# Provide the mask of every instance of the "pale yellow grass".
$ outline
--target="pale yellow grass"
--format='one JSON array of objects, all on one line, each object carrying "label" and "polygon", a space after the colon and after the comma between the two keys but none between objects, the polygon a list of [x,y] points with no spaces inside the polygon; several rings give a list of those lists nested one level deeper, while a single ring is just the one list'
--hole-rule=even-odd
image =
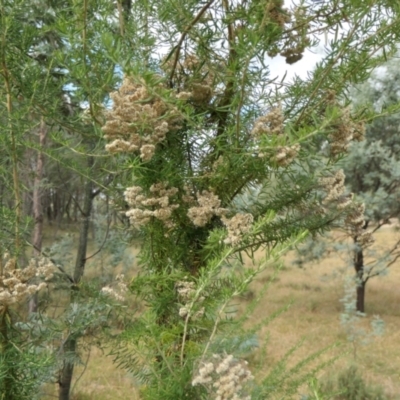
[{"label": "pale yellow grass", "polygon": [[[303,343],[290,360],[292,365],[315,351],[339,341],[340,346],[320,358],[326,360],[333,356],[342,354],[341,358],[331,367],[325,369],[319,376],[332,377],[352,364],[357,364],[367,381],[381,385],[392,398],[400,399],[400,262],[393,266],[388,276],[372,278],[367,284],[366,303],[367,317],[362,325],[367,329],[373,315],[379,315],[385,323],[385,332],[383,336],[375,338],[366,345],[357,345],[355,349],[348,341],[344,330],[340,324],[340,314],[344,308],[340,300],[343,296],[343,283],[345,274],[351,274],[353,270],[346,268],[345,258],[338,255],[328,257],[317,264],[308,265],[302,270],[291,263],[293,255],[289,254],[285,260],[285,267],[279,274],[276,282],[272,284],[251,318],[250,325],[279,309],[286,304],[293,302],[290,309],[260,331],[260,338],[269,336],[266,364],[274,365],[288,350],[302,339]],[[397,235],[392,229],[385,229],[376,234],[376,247],[393,244]],[[263,278],[251,288],[257,293],[262,284]],[[268,272],[264,272],[264,280],[268,278]]]}]

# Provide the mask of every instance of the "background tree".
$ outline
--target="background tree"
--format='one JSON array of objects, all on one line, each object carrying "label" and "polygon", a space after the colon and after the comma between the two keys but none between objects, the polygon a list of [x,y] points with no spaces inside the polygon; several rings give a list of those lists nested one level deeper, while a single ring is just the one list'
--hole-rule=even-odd
[{"label": "background tree", "polygon": [[[356,195],[357,203],[347,217],[343,226],[345,235],[341,237],[341,244],[337,245],[338,237],[334,239],[328,235],[324,239],[318,238],[309,242],[300,252],[301,256],[298,262],[302,263],[306,260],[316,259],[320,260],[327,251],[349,251],[351,255],[351,264],[354,269],[356,278],[356,310],[363,313],[365,309],[365,291],[368,280],[373,277],[386,274],[389,267],[394,264],[400,255],[399,250],[400,241],[398,239],[393,246],[382,249],[371,248],[374,233],[398,219],[400,210],[398,201],[400,185],[399,175],[400,167],[399,160],[398,103],[398,71],[396,57],[376,70],[367,82],[353,89],[352,96],[355,105],[367,110],[372,108],[379,117],[367,125],[365,140],[361,142],[355,142],[350,145],[348,153],[340,163],[346,177],[346,186],[348,191]],[[353,243],[349,246],[344,244],[349,237]]]},{"label": "background tree", "polygon": [[[97,18],[93,18],[96,9],[88,11],[87,4],[74,4],[67,2],[38,1],[33,4],[23,1],[11,2],[3,1],[1,5],[1,56],[2,92],[7,100],[1,114],[3,122],[1,135],[3,154],[2,161],[2,203],[4,219],[1,229],[6,241],[2,242],[1,257],[4,265],[15,269],[16,273],[2,268],[2,295],[15,295],[19,301],[26,300],[25,294],[32,294],[31,311],[39,311],[36,294],[22,292],[17,296],[9,278],[10,274],[21,275],[19,290],[36,278],[34,274],[28,274],[31,267],[26,261],[31,247],[39,269],[46,252],[42,251],[43,223],[43,208],[50,222],[56,220],[59,227],[72,202],[76,209],[75,218],[82,213],[77,222],[82,225],[75,271],[64,264],[59,270],[57,287],[68,285],[68,291],[78,286],[84,270],[92,201],[103,187],[101,183],[104,175],[96,166],[91,152],[99,141],[99,129],[94,128],[96,108],[104,99],[106,92],[89,80],[100,77],[103,84],[106,74],[98,70],[87,74],[88,66],[82,73],[82,61],[96,63],[87,56],[86,40],[90,40],[90,32],[105,31],[87,23],[88,18],[101,24],[101,15],[110,15],[113,9],[105,7],[105,2],[97,4]],[[41,347],[50,337],[55,339],[53,331],[49,337],[36,337],[33,332],[38,329],[47,333],[43,323],[43,315],[27,317],[19,308],[19,315],[5,297],[2,306],[2,347],[3,353],[1,393],[10,398],[32,398],[32,387],[38,388],[43,381],[45,375],[30,373],[36,368],[34,355],[36,346]],[[20,319],[25,323],[23,330],[19,331],[18,344],[23,342],[31,359],[29,364],[26,357],[16,358],[13,343],[9,332],[15,331]],[[70,341],[59,338],[59,354],[67,359],[72,358]],[[58,322],[58,333],[69,332],[72,339],[76,337],[77,327]],[[98,64],[113,72],[109,77],[114,80],[112,61],[104,60]],[[69,18],[76,18],[81,24],[68,31]],[[69,69],[65,62],[71,56],[78,67]],[[89,101],[89,113],[84,114],[83,102]],[[55,327],[57,321],[47,318],[48,325]],[[86,92],[92,86],[97,88],[96,94]],[[9,260],[8,253],[20,258],[17,264],[14,257]],[[41,365],[41,356],[36,361]],[[86,81],[82,81],[82,74],[86,77]],[[24,382],[24,377],[32,379]],[[31,240],[31,227],[34,232]],[[81,81],[87,86],[82,88]],[[30,223],[31,216],[35,222]]]},{"label": "background tree", "polygon": [[[349,154],[343,161],[346,183],[350,191],[356,194],[359,199],[365,204],[365,221],[362,227],[365,231],[371,223],[371,231],[376,232],[384,226],[398,219],[400,212],[399,200],[400,190],[400,156],[399,113],[392,114],[399,101],[399,73],[395,59],[380,68],[368,82],[356,92],[356,103],[365,105],[365,99],[374,106],[376,112],[389,114],[375,120],[367,128],[365,142],[352,144]],[[382,253],[372,254],[359,245],[358,240],[359,234],[353,237],[354,243],[354,267],[358,278],[357,297],[357,310],[364,312],[365,285],[370,278],[386,273],[388,268],[395,263],[400,255],[399,250],[400,240],[397,241],[393,247],[385,249]],[[366,262],[366,256],[371,258]]]}]

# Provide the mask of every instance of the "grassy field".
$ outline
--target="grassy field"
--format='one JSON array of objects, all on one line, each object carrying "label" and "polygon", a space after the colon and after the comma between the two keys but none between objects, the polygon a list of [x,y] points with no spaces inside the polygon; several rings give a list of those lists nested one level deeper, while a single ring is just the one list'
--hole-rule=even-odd
[{"label": "grassy field", "polygon": [[[343,296],[343,283],[345,275],[352,272],[344,267],[346,263],[339,254],[332,255],[317,264],[308,265],[301,269],[292,264],[293,255],[289,254],[285,259],[285,265],[271,285],[249,321],[250,326],[288,304],[292,303],[289,309],[273,321],[259,332],[260,339],[269,338],[264,364],[271,367],[282,358],[286,351],[303,339],[303,343],[290,360],[293,365],[314,351],[338,342],[339,346],[322,356],[321,360],[326,360],[338,355],[342,355],[334,365],[323,370],[319,375],[322,380],[333,377],[351,365],[357,364],[366,381],[382,386],[386,394],[393,399],[400,399],[400,265],[393,265],[388,276],[374,278],[367,283],[366,308],[367,316],[362,324],[367,327],[374,315],[379,315],[385,323],[385,332],[383,336],[375,338],[366,345],[357,345],[355,349],[347,340],[346,334],[340,323],[340,314],[343,308],[340,300]],[[86,367],[77,367],[73,395],[73,400],[85,400],[92,399],[101,400],[138,399],[138,393],[129,375],[115,367],[111,359],[94,347],[86,355],[88,362]],[[397,233],[390,228],[382,230],[376,236],[376,246],[382,246],[394,242]],[[266,270],[257,282],[253,285],[249,296],[257,294],[264,283],[270,280],[271,272]],[[96,263],[94,259],[88,266],[88,277],[95,275]],[[53,398],[56,391],[49,387],[49,395],[46,399]],[[249,300],[241,299],[241,307],[243,310]],[[137,252],[137,248],[132,251]]]}]

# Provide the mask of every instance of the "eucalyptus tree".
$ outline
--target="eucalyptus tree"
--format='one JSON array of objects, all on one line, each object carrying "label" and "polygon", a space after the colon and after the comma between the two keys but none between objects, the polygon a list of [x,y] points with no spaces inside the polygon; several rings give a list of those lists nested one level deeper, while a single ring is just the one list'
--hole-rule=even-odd
[{"label": "eucalyptus tree", "polygon": [[[308,261],[321,260],[325,254],[334,251],[348,253],[351,266],[354,270],[356,291],[355,306],[357,312],[365,313],[365,294],[367,282],[374,277],[387,274],[400,255],[399,248],[400,242],[396,237],[392,244],[386,244],[378,248],[371,246],[374,241],[374,234],[383,227],[387,227],[399,218],[399,206],[398,199],[400,186],[399,173],[400,169],[399,150],[398,112],[399,108],[399,74],[397,66],[397,56],[376,69],[368,81],[351,89],[351,97],[354,104],[361,109],[373,110],[378,117],[366,125],[365,141],[350,144],[348,154],[339,162],[346,177],[345,183],[348,193],[352,193],[357,197],[352,210],[348,215],[341,227],[344,235],[332,237],[327,234],[325,238],[317,237],[309,240],[306,245],[299,248],[299,257],[297,263],[302,264]],[[352,243],[348,243],[349,238]]]},{"label": "eucalyptus tree", "polygon": [[[399,101],[399,71],[396,57],[375,72],[369,81],[359,88],[355,94],[355,102],[366,107],[371,103],[377,112],[383,115],[367,126],[366,137],[362,143],[352,144],[348,155],[343,161],[347,187],[365,204],[365,217],[363,231],[369,230],[373,233],[399,219],[400,209],[398,200],[400,192],[400,141],[398,105]],[[387,273],[390,266],[394,265],[399,256],[400,240],[396,239],[393,245],[387,245],[380,251],[367,249],[359,245],[359,235],[353,235],[354,247],[354,253],[353,264],[358,278],[357,293],[357,310],[363,312],[365,307],[365,287],[370,278]]]}]

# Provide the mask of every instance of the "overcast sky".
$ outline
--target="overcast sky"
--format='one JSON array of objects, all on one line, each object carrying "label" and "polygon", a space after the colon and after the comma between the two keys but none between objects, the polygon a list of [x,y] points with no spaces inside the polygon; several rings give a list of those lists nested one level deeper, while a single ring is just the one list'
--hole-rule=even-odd
[{"label": "overcast sky", "polygon": [[306,50],[304,54],[302,59],[291,65],[287,64],[284,57],[279,55],[270,60],[271,78],[276,76],[283,77],[286,71],[287,74],[286,81],[292,80],[295,75],[305,78],[308,72],[312,70],[318,61],[322,60],[323,56],[324,48],[321,43],[320,46],[313,52]]}]

